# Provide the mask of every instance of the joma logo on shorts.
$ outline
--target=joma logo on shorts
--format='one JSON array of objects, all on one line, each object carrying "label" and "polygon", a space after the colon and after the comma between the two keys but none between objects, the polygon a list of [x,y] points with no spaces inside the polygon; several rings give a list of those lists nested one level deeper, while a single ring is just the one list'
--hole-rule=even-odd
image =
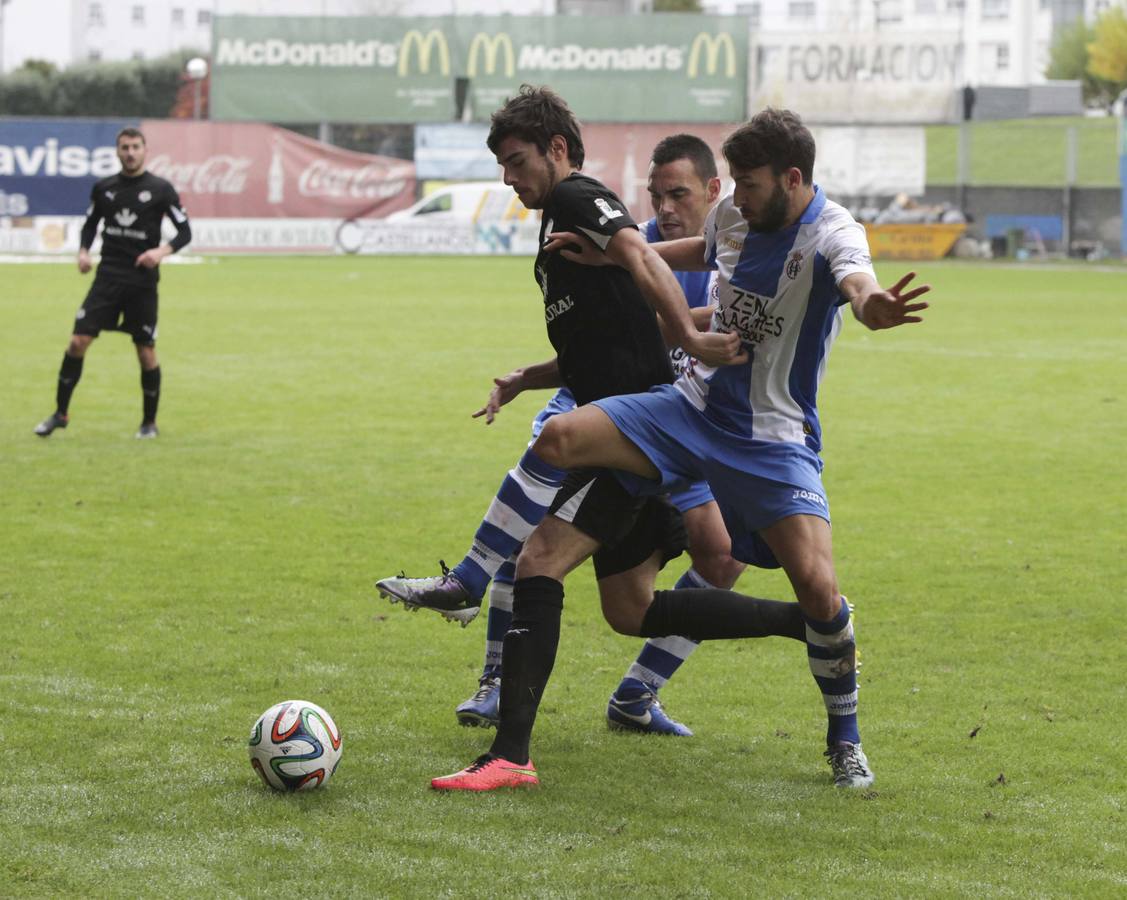
[{"label": "joma logo on shorts", "polygon": [[823,497],[815,493],[805,490],[797,489],[793,491],[792,499],[801,499],[813,502],[823,507],[826,505]]}]

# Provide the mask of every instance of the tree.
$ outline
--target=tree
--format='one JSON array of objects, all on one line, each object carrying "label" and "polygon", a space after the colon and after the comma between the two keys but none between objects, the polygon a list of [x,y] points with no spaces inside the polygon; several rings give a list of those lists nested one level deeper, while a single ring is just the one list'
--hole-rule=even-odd
[{"label": "tree", "polygon": [[52,81],[38,71],[23,67],[0,79],[0,115],[35,117],[52,113]]},{"label": "tree", "polygon": [[1075,22],[1060,31],[1050,49],[1050,61],[1044,76],[1052,80],[1081,80],[1084,101],[1091,104],[1103,104],[1109,101],[1116,93],[1110,83],[1096,76],[1089,71],[1090,58],[1089,47],[1095,37],[1093,28],[1082,18],[1078,18]]},{"label": "tree", "polygon": [[183,77],[183,69],[188,58],[201,54],[193,51],[179,51],[157,59],[111,63],[90,63],[73,66],[60,73],[51,62],[30,59],[20,69],[0,78],[0,115],[117,117],[122,118],[163,118],[171,115]]},{"label": "tree", "polygon": [[58,70],[55,64],[49,60],[35,59],[26,59],[18,71],[27,71],[37,73],[48,79],[52,78],[57,74]]},{"label": "tree", "polygon": [[653,11],[658,13],[665,12],[696,13],[701,13],[702,11],[700,0],[654,0],[653,7]]},{"label": "tree", "polygon": [[1107,11],[1097,19],[1093,32],[1093,40],[1087,47],[1089,58],[1088,70],[1094,78],[1102,79],[1112,86],[1111,96],[1114,96],[1127,87],[1127,13],[1119,7]]}]

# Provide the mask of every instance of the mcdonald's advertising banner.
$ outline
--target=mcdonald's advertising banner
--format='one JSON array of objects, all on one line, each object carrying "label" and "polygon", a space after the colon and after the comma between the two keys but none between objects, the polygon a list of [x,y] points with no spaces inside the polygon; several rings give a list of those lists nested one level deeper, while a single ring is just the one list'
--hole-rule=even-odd
[{"label": "mcdonald's advertising banner", "polygon": [[396,18],[388,17],[278,17],[220,16],[215,19],[210,108],[215,119],[291,122],[448,122],[456,119],[483,121],[524,83],[552,85],[568,102],[581,121],[704,122],[740,121],[745,117],[748,39],[746,18],[656,13],[644,16],[557,17],[543,16]]}]

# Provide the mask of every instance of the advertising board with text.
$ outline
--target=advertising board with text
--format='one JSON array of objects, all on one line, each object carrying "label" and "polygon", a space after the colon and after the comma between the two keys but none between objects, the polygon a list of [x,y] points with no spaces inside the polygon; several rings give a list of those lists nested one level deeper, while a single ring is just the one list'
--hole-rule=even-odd
[{"label": "advertising board with text", "polygon": [[448,122],[460,117],[483,121],[524,83],[553,85],[583,121],[737,121],[745,116],[748,36],[745,18],[674,14],[599,17],[597,30],[586,18],[565,16],[373,17],[274,17],[220,16],[215,20],[211,108],[214,118],[284,122]]}]

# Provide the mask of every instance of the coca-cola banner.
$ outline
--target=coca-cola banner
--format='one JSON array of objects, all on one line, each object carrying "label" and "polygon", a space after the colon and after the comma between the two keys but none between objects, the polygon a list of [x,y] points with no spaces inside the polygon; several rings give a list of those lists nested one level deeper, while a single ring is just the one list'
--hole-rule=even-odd
[{"label": "coca-cola banner", "polygon": [[172,182],[192,218],[332,218],[379,217],[411,205],[415,198],[415,164],[387,157],[343,150],[276,127],[262,124],[163,120],[148,120],[141,125],[148,139],[148,170]]}]

